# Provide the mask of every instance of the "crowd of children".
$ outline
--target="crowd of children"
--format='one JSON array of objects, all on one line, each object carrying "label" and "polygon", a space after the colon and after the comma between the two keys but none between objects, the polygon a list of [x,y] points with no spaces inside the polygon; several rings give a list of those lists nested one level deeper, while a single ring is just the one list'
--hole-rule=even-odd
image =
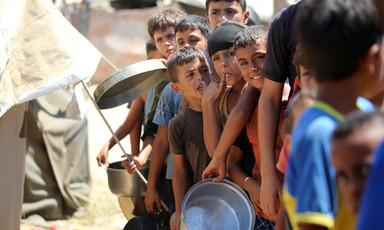
[{"label": "crowd of children", "polygon": [[[141,122],[145,117],[145,127],[143,137],[143,148],[133,147],[133,162],[124,161],[123,166],[131,173],[149,164],[147,193],[144,201],[148,216],[164,211],[160,199],[175,213],[171,224],[168,215],[162,224],[176,230],[183,228],[181,212],[182,200],[190,187],[201,180],[212,178],[217,183],[227,176],[243,188],[248,194],[256,213],[255,229],[355,229],[379,229],[384,227],[377,201],[384,204],[378,191],[384,190],[379,181],[382,177],[384,126],[384,114],[378,110],[382,104],[383,86],[382,73],[384,64],[382,40],[383,30],[379,15],[384,14],[379,1],[367,0],[302,0],[278,13],[269,28],[261,25],[247,25],[249,15],[245,0],[206,0],[206,18],[172,9],[161,10],[149,19],[148,32],[159,54],[148,58],[161,58],[167,66],[168,78],[145,95],[135,100],[125,121],[117,130],[117,137],[123,138],[137,128],[135,133],[140,133]],[[107,164],[108,151],[115,143],[112,137],[103,147],[97,158],[98,164]],[[132,142],[138,143],[138,135],[134,135]]]}]

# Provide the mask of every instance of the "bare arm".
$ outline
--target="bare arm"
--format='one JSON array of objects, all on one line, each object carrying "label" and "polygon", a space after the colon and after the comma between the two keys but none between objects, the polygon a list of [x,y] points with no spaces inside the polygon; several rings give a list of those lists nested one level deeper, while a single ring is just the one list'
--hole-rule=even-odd
[{"label": "bare arm", "polygon": [[258,123],[259,135],[260,157],[261,164],[260,165],[260,172],[262,177],[261,190],[260,192],[261,204],[263,211],[272,220],[276,220],[276,216],[277,212],[276,207],[277,196],[281,193],[281,183],[278,177],[275,159],[274,160],[277,133],[278,129],[280,109],[284,83],[275,82],[266,78],[265,78],[262,92],[260,97],[259,108]]},{"label": "bare arm", "polygon": [[244,155],[243,151],[238,147],[236,146],[232,146],[230,151],[229,160],[229,164],[228,173],[232,180],[243,188],[248,192],[255,210],[261,211],[259,198],[260,188],[260,183],[255,180],[251,177],[247,175],[241,165],[242,160]]},{"label": "bare arm", "polygon": [[155,208],[161,211],[162,209],[159,196],[156,187],[156,183],[160,174],[162,167],[167,155],[169,148],[168,132],[168,128],[163,126],[158,126],[157,134],[153,142],[149,173],[148,178],[147,191],[145,199],[145,203],[147,211],[153,215]]},{"label": "bare arm", "polygon": [[203,122],[203,126],[204,142],[206,147],[209,155],[212,159],[212,157],[220,138],[222,130],[222,121],[220,116],[219,107],[220,99],[225,89],[225,80],[223,80],[219,83],[215,82],[211,82],[208,87],[204,91],[202,102]]},{"label": "bare arm", "polygon": [[134,156],[130,159],[132,159],[132,162],[128,162],[128,160],[124,160],[122,164],[123,168],[124,166],[128,172],[128,173],[132,174],[137,170],[135,169],[141,170],[144,165],[145,165],[152,150],[152,147],[153,141],[155,137],[152,135],[146,135],[144,139],[143,147],[142,151],[137,155],[139,156]]},{"label": "bare arm", "polygon": [[175,202],[176,215],[174,223],[171,229],[179,230],[180,229],[180,225],[181,209],[183,199],[187,191],[188,181],[188,177],[187,164],[186,166],[184,155],[180,155],[172,154],[173,159],[174,163],[173,174],[173,187]]},{"label": "bare arm", "polygon": [[244,93],[240,96],[238,103],[235,107],[230,114],[226,123],[218,144],[216,149],[213,155],[213,159],[203,173],[203,179],[215,177],[214,181],[220,181],[224,178],[225,174],[225,167],[226,157],[229,150],[232,144],[234,143],[245,126],[258,101],[259,92],[255,87],[249,86]]},{"label": "bare arm", "polygon": [[[136,123],[142,116],[144,106],[144,102],[141,98],[137,98],[132,102],[132,106],[125,120],[118,128],[115,132],[116,135],[119,140],[123,139],[125,137],[131,132],[134,127]],[[108,152],[116,143],[115,139],[112,136],[104,145],[96,158],[99,166],[100,166],[102,162],[103,164],[107,164]]]}]

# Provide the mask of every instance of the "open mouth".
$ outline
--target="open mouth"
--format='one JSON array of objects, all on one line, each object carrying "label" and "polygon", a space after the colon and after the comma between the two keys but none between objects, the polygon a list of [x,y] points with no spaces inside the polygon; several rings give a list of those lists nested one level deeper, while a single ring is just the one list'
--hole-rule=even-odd
[{"label": "open mouth", "polygon": [[259,75],[255,77],[252,77],[249,79],[253,80],[257,80],[263,77],[261,76],[263,75]]}]

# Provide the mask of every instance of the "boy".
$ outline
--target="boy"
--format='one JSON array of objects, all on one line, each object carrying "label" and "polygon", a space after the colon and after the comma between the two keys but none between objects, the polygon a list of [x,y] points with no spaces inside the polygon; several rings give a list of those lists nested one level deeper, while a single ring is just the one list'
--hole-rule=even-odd
[{"label": "boy", "polygon": [[[221,83],[213,83],[204,93],[202,103],[204,118],[204,138],[208,153],[212,156],[221,135],[222,128],[232,110],[236,105],[240,96],[244,91],[246,81],[242,77],[241,70],[233,49],[233,42],[237,34],[246,28],[243,24],[228,21],[220,23],[212,33],[208,41],[208,51],[216,71],[221,80]],[[220,84],[222,87],[217,88]]]},{"label": "boy", "polygon": [[[309,68],[317,83],[316,93],[318,101],[302,114],[292,134],[292,149],[285,178],[284,195],[284,203],[291,224],[294,229],[320,229],[333,228],[336,214],[343,215],[341,211],[337,214],[337,203],[335,173],[331,161],[330,136],[336,125],[343,119],[345,115],[357,109],[356,101],[359,95],[369,97],[377,85],[381,66],[380,47],[382,36],[382,29],[378,21],[377,12],[370,1],[356,0],[308,0],[303,2],[296,18],[296,33],[303,58],[303,65]],[[366,110],[372,109],[372,105],[365,100],[358,99],[359,109]]]},{"label": "boy", "polygon": [[172,229],[180,229],[181,208],[182,202],[190,184],[194,184],[200,181],[202,172],[209,162],[210,158],[204,144],[203,133],[203,120],[201,102],[203,91],[210,82],[211,76],[203,52],[194,47],[185,47],[172,54],[167,63],[168,72],[172,82],[172,88],[176,93],[181,94],[186,98],[190,105],[170,121],[169,126],[169,136],[171,153],[174,160],[173,179],[173,187],[175,199],[176,213],[176,217]]},{"label": "boy", "polygon": [[[148,135],[152,134],[156,136],[153,142],[149,173],[148,178],[147,191],[145,199],[145,205],[149,214],[154,214],[156,209],[162,211],[162,208],[160,202],[160,197],[161,195],[163,200],[172,211],[174,204],[172,189],[170,172],[172,171],[172,163],[168,163],[166,168],[163,168],[164,161],[163,152],[167,153],[168,149],[168,144],[167,133],[166,129],[158,128],[156,123],[154,121],[155,112],[159,109],[159,100],[165,86],[170,82],[167,78],[155,87],[150,111],[147,116],[148,121],[144,131],[144,135]],[[168,58],[176,49],[176,46],[174,32],[174,28],[179,20],[186,14],[180,10],[170,9],[164,9],[154,14],[148,21],[148,33],[153,40],[157,48],[163,56],[164,58]],[[177,110],[181,106],[181,101],[177,98],[171,98],[175,100],[174,106]],[[163,194],[160,194],[156,188],[158,183],[162,188]],[[157,178],[161,177],[160,182]]]},{"label": "boy", "polygon": [[[260,208],[259,191],[261,181],[260,172],[260,157],[258,145],[258,138],[257,121],[258,107],[256,106],[246,125],[246,135],[242,138],[240,137],[234,145],[238,147],[232,147],[230,153],[230,160],[229,173],[236,183],[242,186],[248,191],[255,206],[256,214],[257,215],[256,224],[260,229],[275,229],[275,221],[268,218]],[[262,73],[266,48],[268,28],[262,26],[252,26],[237,35],[235,39],[234,46],[244,79],[251,85],[260,91],[263,89],[263,80]],[[281,138],[279,138],[279,144],[276,148],[276,158],[278,158],[282,144]],[[250,148],[246,148],[247,142],[251,143]],[[284,107],[281,111],[281,115],[284,111]],[[239,139],[245,139],[243,142]],[[279,222],[283,223],[283,219]],[[240,151],[235,148],[240,148]]]},{"label": "boy", "polygon": [[[154,143],[154,151],[157,156],[152,155],[156,161],[155,162],[151,161],[148,184],[148,188],[150,192],[147,193],[146,200],[146,207],[152,214],[156,208],[161,211],[160,201],[156,190],[154,190],[156,182],[162,167],[162,163],[167,157],[167,169],[166,176],[169,181],[172,179],[172,166],[173,164],[171,154],[167,155],[169,149],[168,130],[168,124],[171,118],[172,118],[181,111],[182,98],[182,94],[176,94],[172,89],[170,84],[168,84],[161,95],[156,111],[153,122],[158,125],[158,131]],[[189,15],[181,19],[175,26],[175,31],[177,43],[181,43],[178,48],[185,45],[194,46],[205,49],[207,43],[206,38],[210,31],[210,29],[205,19],[199,16]],[[199,42],[189,42],[189,39],[195,40],[199,40]]]},{"label": "boy", "polygon": [[211,30],[207,21],[204,17],[196,15],[187,15],[178,22],[175,27],[176,45],[177,49],[180,49],[186,45],[195,47],[201,50],[207,50],[207,43]]},{"label": "boy", "polygon": [[240,23],[247,24],[249,16],[249,11],[246,10],[246,0],[206,0],[206,18],[212,29],[215,29],[220,22],[228,20],[235,21]]},{"label": "boy", "polygon": [[341,193],[341,198],[351,212],[357,216],[360,205],[360,199],[365,186],[365,182],[368,176],[370,167],[373,161],[373,153],[376,148],[384,138],[384,113],[377,111],[376,112],[368,113],[357,112],[347,116],[345,121],[339,124],[334,131],[332,135],[332,161],[335,168],[338,187]]}]

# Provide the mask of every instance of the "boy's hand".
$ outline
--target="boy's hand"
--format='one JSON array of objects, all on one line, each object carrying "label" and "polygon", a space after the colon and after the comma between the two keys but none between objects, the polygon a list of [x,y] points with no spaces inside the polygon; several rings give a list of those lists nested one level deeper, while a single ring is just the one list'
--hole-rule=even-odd
[{"label": "boy's hand", "polygon": [[211,82],[204,90],[203,96],[202,103],[216,102],[217,100],[221,98],[221,96],[224,92],[226,87],[225,78],[224,78],[219,82],[211,81]]},{"label": "boy's hand", "polygon": [[100,167],[103,163],[107,168],[108,166],[108,153],[109,149],[108,144],[109,143],[104,144],[102,148],[96,158],[98,164]]},{"label": "boy's hand", "polygon": [[132,155],[130,155],[130,157],[132,161],[130,163],[127,159],[122,162],[121,165],[127,170],[129,174],[132,174],[136,172],[136,170],[141,170],[144,164],[140,158],[136,156]]},{"label": "boy's hand", "polygon": [[262,180],[260,192],[260,196],[261,206],[262,209],[264,214],[266,214],[271,221],[276,221],[277,212],[276,207],[277,198],[280,196],[281,198],[281,183],[279,179],[276,174],[275,174],[268,176]]},{"label": "boy's hand", "polygon": [[209,178],[213,178],[213,182],[219,182],[223,180],[226,174],[226,165],[225,161],[223,162],[219,161],[214,158],[213,158],[207,167],[204,171],[202,175],[202,179],[204,180]]},{"label": "boy's hand", "polygon": [[158,193],[156,189],[149,191],[148,189],[147,191],[144,202],[145,202],[145,206],[148,213],[154,215],[156,209],[157,210],[162,211],[162,208],[160,198]]}]

